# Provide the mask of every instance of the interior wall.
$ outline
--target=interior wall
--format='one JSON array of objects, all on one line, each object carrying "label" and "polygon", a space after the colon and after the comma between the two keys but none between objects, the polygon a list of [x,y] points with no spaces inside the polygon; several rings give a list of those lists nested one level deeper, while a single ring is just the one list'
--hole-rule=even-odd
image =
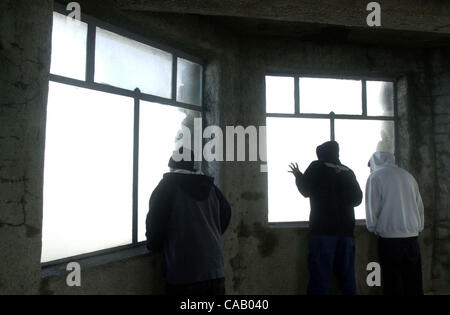
[{"label": "interior wall", "polygon": [[45,110],[47,101],[48,79],[50,60],[50,52],[52,0],[25,1],[27,0],[10,1],[0,1],[0,76],[0,237],[0,294],[25,294],[38,292],[40,281],[41,229],[42,211],[42,186],[45,122]]},{"label": "interior wall", "polygon": [[450,46],[439,49],[434,49],[430,54],[430,76],[432,79],[432,86],[431,93],[433,104],[433,114],[434,126],[433,131],[436,156],[436,180],[435,184],[436,190],[436,206],[434,238],[432,279],[434,288],[436,292],[441,293],[450,294],[450,225],[449,186],[450,170],[448,166],[450,163],[450,143],[449,139],[450,119],[450,61],[448,56],[450,56]]}]

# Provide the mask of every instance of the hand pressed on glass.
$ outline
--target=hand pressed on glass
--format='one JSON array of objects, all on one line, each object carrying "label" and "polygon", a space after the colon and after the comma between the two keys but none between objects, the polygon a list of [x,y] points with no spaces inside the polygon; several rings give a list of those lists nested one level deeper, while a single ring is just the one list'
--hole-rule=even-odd
[{"label": "hand pressed on glass", "polygon": [[296,177],[302,175],[301,171],[300,171],[297,163],[291,163],[289,166],[291,170],[287,172],[293,173],[292,174]]}]

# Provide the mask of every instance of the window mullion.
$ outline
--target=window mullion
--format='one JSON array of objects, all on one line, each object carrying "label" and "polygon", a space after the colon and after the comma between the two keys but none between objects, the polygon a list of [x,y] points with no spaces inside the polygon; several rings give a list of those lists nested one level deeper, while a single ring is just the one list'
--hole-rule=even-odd
[{"label": "window mullion", "polygon": [[177,100],[177,83],[178,77],[177,79],[178,72],[178,68],[177,70],[178,64],[178,57],[174,54],[173,53],[172,72],[172,101],[176,102]]},{"label": "window mullion", "polygon": [[300,94],[299,77],[297,76],[295,76],[294,81],[294,85],[295,85],[294,89],[295,97],[294,95],[295,105],[295,114],[300,114]]},{"label": "window mullion", "polygon": [[330,112],[330,137],[331,141],[335,141],[335,114],[334,112]]},{"label": "window mullion", "polygon": [[140,100],[139,96],[141,91],[137,88],[135,89],[136,95],[134,99],[134,134],[133,157],[133,190],[132,213],[132,242],[137,244],[138,238],[138,190],[139,152],[139,144],[140,110]]},{"label": "window mullion", "polygon": [[89,21],[88,26],[87,42],[86,49],[86,78],[85,78],[87,82],[94,82],[95,64],[95,56],[96,34],[96,26],[94,23],[90,22]]},{"label": "window mullion", "polygon": [[362,115],[366,117],[367,115],[367,89],[366,80],[362,80]]}]

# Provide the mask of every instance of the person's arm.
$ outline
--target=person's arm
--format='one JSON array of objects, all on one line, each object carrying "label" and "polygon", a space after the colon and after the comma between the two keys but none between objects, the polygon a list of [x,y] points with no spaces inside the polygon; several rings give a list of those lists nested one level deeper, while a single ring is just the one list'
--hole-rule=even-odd
[{"label": "person's arm", "polygon": [[352,207],[356,207],[360,205],[362,201],[363,195],[360,187],[355,175],[353,171],[349,170],[348,171],[344,171],[339,174],[339,177],[341,181],[340,185],[342,188],[342,192],[343,196],[342,197],[345,204]]},{"label": "person's arm", "polygon": [[220,215],[221,234],[225,234],[224,233],[228,227],[231,219],[231,208],[229,203],[223,195],[219,188],[218,187],[214,185],[214,188],[219,201],[220,209],[219,208],[220,214]]},{"label": "person's arm", "polygon": [[146,220],[146,228],[147,248],[151,251],[157,251],[162,250],[166,236],[168,223],[171,211],[171,203],[170,188],[167,182],[163,179],[154,190],[149,201],[149,211]]},{"label": "person's arm", "polygon": [[376,229],[380,212],[380,202],[381,198],[380,189],[376,180],[373,176],[369,176],[366,185],[366,199],[365,203],[366,209],[366,223],[367,229],[371,232],[376,233]]},{"label": "person's arm", "polygon": [[290,172],[295,176],[295,178],[297,188],[302,195],[306,198],[310,197],[311,196],[314,183],[312,183],[313,176],[312,175],[313,172],[316,167],[316,163],[312,162],[304,174],[299,171],[297,163],[294,166],[293,162],[290,166],[291,170]]},{"label": "person's arm", "polygon": [[416,200],[417,206],[419,213],[420,224],[419,227],[419,232],[422,232],[424,228],[424,207],[422,199],[420,193],[417,183],[416,184]]}]

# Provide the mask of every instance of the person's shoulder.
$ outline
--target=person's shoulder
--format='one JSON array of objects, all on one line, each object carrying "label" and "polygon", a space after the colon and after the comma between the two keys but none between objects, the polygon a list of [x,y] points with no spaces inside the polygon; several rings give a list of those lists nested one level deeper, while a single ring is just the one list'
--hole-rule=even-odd
[{"label": "person's shoulder", "polygon": [[165,173],[159,182],[155,189],[155,191],[164,191],[168,190],[176,184],[176,178],[175,176],[171,176],[171,173]]},{"label": "person's shoulder", "polygon": [[352,169],[346,165],[342,164],[338,166],[341,171],[350,173],[354,173]]},{"label": "person's shoulder", "polygon": [[314,160],[316,161],[312,161],[309,166],[308,169],[319,168],[321,168],[325,166],[323,162],[318,160]]}]

